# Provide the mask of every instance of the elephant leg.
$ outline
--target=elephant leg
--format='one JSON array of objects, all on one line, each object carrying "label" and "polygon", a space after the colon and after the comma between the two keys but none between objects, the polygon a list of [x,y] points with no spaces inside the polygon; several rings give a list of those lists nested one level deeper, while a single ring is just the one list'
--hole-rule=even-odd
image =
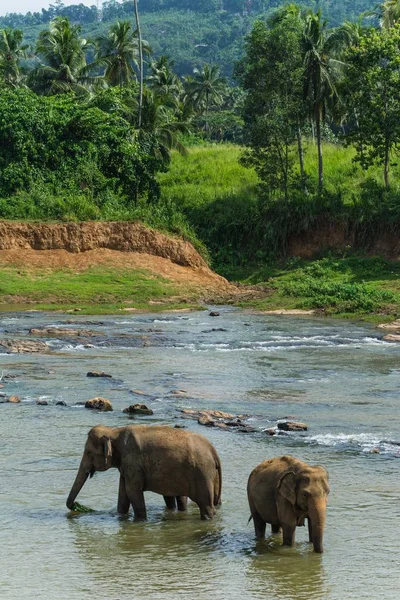
[{"label": "elephant leg", "polygon": [[283,535],[283,545],[292,546],[293,546],[294,542],[295,534],[295,525],[288,524],[284,524],[282,525]]},{"label": "elephant leg", "polygon": [[125,480],[122,474],[120,474],[119,487],[117,507],[118,514],[124,515],[128,514],[130,505],[130,501],[126,489],[125,484]]},{"label": "elephant leg", "polygon": [[271,526],[271,530],[272,534],[279,534],[281,529],[279,524],[272,524]]},{"label": "elephant leg", "polygon": [[253,521],[254,525],[255,535],[257,539],[262,539],[265,537],[266,527],[266,523],[262,518],[257,511],[254,510],[252,514]]},{"label": "elephant leg", "polygon": [[147,519],[147,514],[144,497],[142,485],[138,485],[138,481],[134,483],[125,481],[125,486],[127,494],[134,511],[135,520],[139,521]]},{"label": "elephant leg", "polygon": [[176,497],[177,507],[178,511],[185,512],[187,509],[188,498],[185,496],[178,496]]},{"label": "elephant leg", "polygon": [[173,510],[176,508],[176,500],[174,496],[163,496],[166,506],[168,509]]},{"label": "elephant leg", "polygon": [[312,523],[310,518],[308,516],[307,520],[308,524],[309,542],[312,543],[313,541]]}]

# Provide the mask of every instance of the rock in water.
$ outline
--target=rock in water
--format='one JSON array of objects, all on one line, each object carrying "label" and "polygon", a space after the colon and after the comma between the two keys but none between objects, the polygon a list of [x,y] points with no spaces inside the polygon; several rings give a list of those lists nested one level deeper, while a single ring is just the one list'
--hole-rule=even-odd
[{"label": "rock in water", "polygon": [[279,422],[278,421],[277,426],[279,430],[291,432],[296,431],[306,431],[308,430],[308,426],[304,423],[295,421],[282,421],[284,422]]},{"label": "rock in water", "polygon": [[123,410],[124,413],[131,414],[153,415],[154,414],[152,409],[148,408],[145,404],[133,404],[135,405],[131,405]]},{"label": "rock in water", "polygon": [[108,374],[107,374],[103,371],[90,371],[87,373],[87,377],[91,377],[108,378],[112,378],[112,375]]},{"label": "rock in water", "polygon": [[107,411],[113,411],[113,409],[112,405],[110,401],[104,398],[98,397],[96,397],[89,400],[85,402],[85,408],[92,409],[93,409],[106,412]]},{"label": "rock in water", "polygon": [[10,396],[7,400],[7,402],[12,403],[19,403],[21,402],[20,398],[16,395],[12,395],[14,396]]}]

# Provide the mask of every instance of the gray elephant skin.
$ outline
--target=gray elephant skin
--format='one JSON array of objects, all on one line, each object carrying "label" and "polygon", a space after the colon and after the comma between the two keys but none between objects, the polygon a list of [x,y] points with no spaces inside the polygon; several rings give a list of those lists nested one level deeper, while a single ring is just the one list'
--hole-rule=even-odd
[{"label": "gray elephant skin", "polygon": [[330,491],[328,482],[329,478],[326,469],[320,465],[312,466],[291,456],[281,456],[262,462],[252,472],[248,480],[247,492],[251,515],[254,523],[255,533],[258,538],[265,537],[266,523],[271,525],[272,533],[278,533],[282,527],[284,545],[293,546],[296,526],[303,525],[308,519],[309,540],[313,545],[315,552],[323,553],[323,535],[325,524],[327,497]]},{"label": "gray elephant skin", "polygon": [[78,472],[66,503],[68,508],[72,509],[75,500],[87,479],[97,471],[105,471],[112,467],[120,469],[120,477],[117,509],[120,514],[127,514],[131,504],[136,520],[145,520],[147,516],[144,495],[144,491],[150,491],[163,495],[168,508],[173,508],[177,505],[179,510],[185,510],[187,497],[196,502],[200,510],[201,519],[211,519],[215,513],[215,507],[221,503],[222,476],[220,459],[214,446],[202,435],[181,429],[165,426],[130,425],[123,427],[108,427],[99,425],[92,428],[89,432]]}]

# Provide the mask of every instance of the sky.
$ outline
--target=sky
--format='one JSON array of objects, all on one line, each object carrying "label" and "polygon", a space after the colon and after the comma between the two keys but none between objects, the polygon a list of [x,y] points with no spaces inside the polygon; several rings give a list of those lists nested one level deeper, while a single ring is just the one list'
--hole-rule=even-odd
[{"label": "sky", "polygon": [[[40,12],[42,8],[46,8],[55,2],[51,0],[0,0],[0,17],[8,13],[22,13],[24,14],[28,12]],[[96,5],[96,0],[63,0],[64,5],[78,4],[82,3],[88,6]]]}]

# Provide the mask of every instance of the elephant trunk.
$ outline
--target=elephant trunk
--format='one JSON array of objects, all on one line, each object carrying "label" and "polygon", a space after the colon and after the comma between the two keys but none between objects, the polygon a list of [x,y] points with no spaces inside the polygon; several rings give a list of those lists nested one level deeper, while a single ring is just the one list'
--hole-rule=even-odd
[{"label": "elephant trunk", "polygon": [[311,522],[311,540],[313,544],[315,553],[323,553],[323,534],[325,525],[326,507],[326,498],[318,498],[309,501],[308,510],[308,517]]},{"label": "elephant trunk", "polygon": [[90,473],[90,470],[84,464],[82,460],[76,478],[70,492],[66,503],[67,507],[71,510],[76,498],[81,490],[87,479]]}]

